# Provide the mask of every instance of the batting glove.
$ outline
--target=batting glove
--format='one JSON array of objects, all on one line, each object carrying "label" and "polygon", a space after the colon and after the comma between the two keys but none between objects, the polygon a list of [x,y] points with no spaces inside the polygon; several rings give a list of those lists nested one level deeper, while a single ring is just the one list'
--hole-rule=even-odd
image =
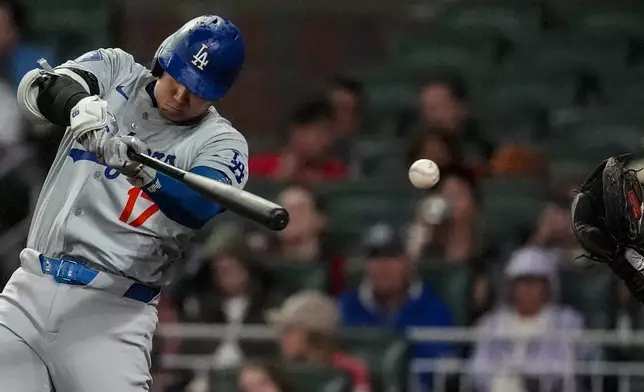
[{"label": "batting glove", "polygon": [[127,155],[128,149],[132,149],[137,152],[144,154],[148,154],[148,148],[142,141],[133,136],[125,136],[121,137],[114,137],[106,141],[103,150],[105,163],[110,167],[114,168],[126,175],[128,181],[133,185],[147,190],[153,192],[161,186],[156,178],[156,170],[133,161]]},{"label": "batting glove", "polygon": [[115,118],[109,110],[108,103],[97,96],[90,96],[79,101],[77,105],[72,109],[70,116],[70,130],[75,139],[84,146],[86,150],[95,154],[101,159],[105,160],[104,152],[105,144],[108,140],[114,137],[118,132],[118,126]]}]

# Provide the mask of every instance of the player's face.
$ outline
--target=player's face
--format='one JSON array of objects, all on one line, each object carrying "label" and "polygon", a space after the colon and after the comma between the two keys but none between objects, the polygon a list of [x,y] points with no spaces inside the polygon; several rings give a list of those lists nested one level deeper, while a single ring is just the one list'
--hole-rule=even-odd
[{"label": "player's face", "polygon": [[421,103],[423,116],[428,125],[449,130],[458,130],[462,125],[464,115],[464,111],[462,106],[447,86],[437,84],[428,86],[422,90],[421,97]]},{"label": "player's face", "polygon": [[239,392],[279,392],[280,390],[273,381],[264,369],[256,366],[246,366],[241,372],[238,383],[238,388]]},{"label": "player's face", "polygon": [[164,72],[157,82],[155,88],[155,96],[160,114],[165,118],[174,122],[185,122],[196,118],[204,114],[213,103],[210,101],[206,101],[192,93],[168,74]]}]

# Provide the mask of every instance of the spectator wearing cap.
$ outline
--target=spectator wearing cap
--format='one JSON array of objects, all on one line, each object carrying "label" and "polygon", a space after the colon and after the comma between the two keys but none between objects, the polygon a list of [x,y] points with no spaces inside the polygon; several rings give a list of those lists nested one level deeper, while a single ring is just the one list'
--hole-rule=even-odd
[{"label": "spectator wearing cap", "polygon": [[[402,332],[411,327],[449,327],[454,325],[450,309],[437,295],[431,287],[417,276],[413,263],[406,255],[402,238],[388,225],[376,225],[368,231],[363,244],[366,260],[366,275],[357,290],[347,292],[340,297],[339,304],[343,326],[380,327]],[[428,359],[453,355],[453,348],[452,344],[432,342],[433,343],[415,343],[412,347],[414,357]],[[430,374],[422,374],[421,383],[429,384],[431,380]]]},{"label": "spectator wearing cap", "polygon": [[285,149],[280,154],[253,155],[249,163],[250,171],[254,177],[275,179],[307,183],[328,180],[338,180],[345,179],[348,175],[346,166],[340,161],[332,157],[332,149],[334,138],[332,130],[333,109],[326,97],[305,102],[296,108],[291,118],[290,135]]},{"label": "spectator wearing cap", "polygon": [[338,309],[333,300],[325,294],[315,291],[303,291],[288,298],[281,307],[268,312],[267,319],[279,331],[281,352],[284,359],[291,361],[308,361],[323,365],[328,365],[346,371],[353,379],[353,392],[367,392],[371,390],[368,368],[362,360],[351,356],[338,349],[336,341],[340,323],[340,317]]},{"label": "spectator wearing cap", "polygon": [[591,358],[595,350],[558,339],[542,339],[547,336],[559,332],[577,332],[583,330],[583,319],[577,311],[558,303],[559,286],[555,253],[535,247],[526,247],[515,252],[511,257],[505,271],[506,292],[498,307],[482,318],[478,326],[482,339],[476,345],[471,364],[470,373],[477,392],[509,391],[520,392],[543,391],[548,392],[579,391],[581,387],[570,371],[575,362]]}]

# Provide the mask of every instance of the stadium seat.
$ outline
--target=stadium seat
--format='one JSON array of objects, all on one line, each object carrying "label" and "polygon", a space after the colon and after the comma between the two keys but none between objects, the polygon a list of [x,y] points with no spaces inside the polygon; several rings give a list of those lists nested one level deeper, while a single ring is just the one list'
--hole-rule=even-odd
[{"label": "stadium seat", "polygon": [[[319,392],[350,392],[352,383],[349,375],[342,371],[334,369],[298,363],[284,363],[282,368],[288,380],[292,384],[296,391]],[[220,392],[237,391],[237,386],[236,381],[240,371],[238,368],[211,371],[209,375],[209,391],[214,392]]]},{"label": "stadium seat", "polygon": [[570,268],[562,269],[560,273],[561,287],[561,298],[563,302],[573,307],[582,313],[586,324],[586,328],[591,329],[610,329],[614,327],[615,313],[615,283],[614,276],[610,270],[604,265],[598,265],[587,268]]},{"label": "stadium seat", "polygon": [[274,274],[278,282],[279,286],[290,292],[295,292],[306,289],[320,290],[325,291],[328,286],[328,272],[326,266],[319,263],[315,263],[281,262],[277,261],[275,262],[270,262],[266,264]]},{"label": "stadium seat", "polygon": [[415,210],[418,199],[422,196],[421,192],[411,187],[406,183],[393,183],[389,180],[384,181],[379,180],[327,183],[317,189],[325,200],[329,229],[335,231],[340,240],[344,239],[345,245],[349,246],[356,245],[355,241],[364,229],[369,226],[381,222],[386,222],[395,226],[399,226],[409,221]]},{"label": "stadium seat", "polygon": [[482,182],[481,189],[483,196],[483,203],[481,211],[481,223],[485,248],[494,248],[506,242],[520,242],[521,238],[530,234],[535,226],[545,200],[545,188],[542,183],[535,181],[511,178],[493,178]]},{"label": "stadium seat", "polygon": [[617,155],[629,152],[637,153],[642,150],[644,130],[640,124],[634,123],[625,123],[621,121],[607,121],[603,123],[598,120],[591,123],[566,124],[559,126],[552,127],[552,135],[542,142],[542,146],[544,150],[551,159],[576,159],[580,161],[586,161],[597,162],[611,155]]},{"label": "stadium seat", "polygon": [[600,35],[613,35],[625,37],[640,38],[644,38],[644,8],[641,2],[631,1],[609,2],[588,1],[578,3],[565,9],[562,13],[568,26],[572,29],[580,31],[585,31]]},{"label": "stadium seat", "polygon": [[409,349],[407,341],[402,337],[391,332],[374,328],[344,328],[341,333],[340,340],[340,345],[343,349],[365,361],[369,368],[374,392],[407,392],[407,384],[409,361]]},{"label": "stadium seat", "polygon": [[520,48],[512,61],[552,73],[560,73],[569,71],[588,72],[593,72],[597,74],[604,74],[617,71],[626,68],[629,55],[629,45],[627,41],[612,37],[603,37],[574,34],[550,33],[542,36],[539,40]]},{"label": "stadium seat", "polygon": [[486,32],[496,32],[512,40],[531,38],[539,34],[543,25],[543,17],[541,9],[537,2],[529,1],[522,2],[510,1],[484,1],[460,1],[446,3],[445,7],[436,14],[435,22],[457,29],[474,29]]}]

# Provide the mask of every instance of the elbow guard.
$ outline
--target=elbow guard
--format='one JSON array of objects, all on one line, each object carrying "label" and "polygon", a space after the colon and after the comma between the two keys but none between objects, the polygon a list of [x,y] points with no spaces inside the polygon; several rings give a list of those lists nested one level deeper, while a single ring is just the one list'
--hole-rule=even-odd
[{"label": "elbow guard", "polygon": [[61,126],[70,126],[70,110],[83,98],[90,96],[90,93],[98,94],[98,83],[89,83],[84,79],[89,77],[91,82],[96,80],[92,75],[79,75],[70,69],[60,68],[51,73],[36,69],[29,72],[23,77],[18,88],[18,103],[24,115],[33,122],[38,123],[49,122]]},{"label": "elbow guard", "polygon": [[70,113],[73,107],[82,99],[91,96],[83,86],[73,79],[65,75],[49,75],[42,83],[36,102],[41,114],[50,121],[57,125],[66,127],[70,125]]}]

